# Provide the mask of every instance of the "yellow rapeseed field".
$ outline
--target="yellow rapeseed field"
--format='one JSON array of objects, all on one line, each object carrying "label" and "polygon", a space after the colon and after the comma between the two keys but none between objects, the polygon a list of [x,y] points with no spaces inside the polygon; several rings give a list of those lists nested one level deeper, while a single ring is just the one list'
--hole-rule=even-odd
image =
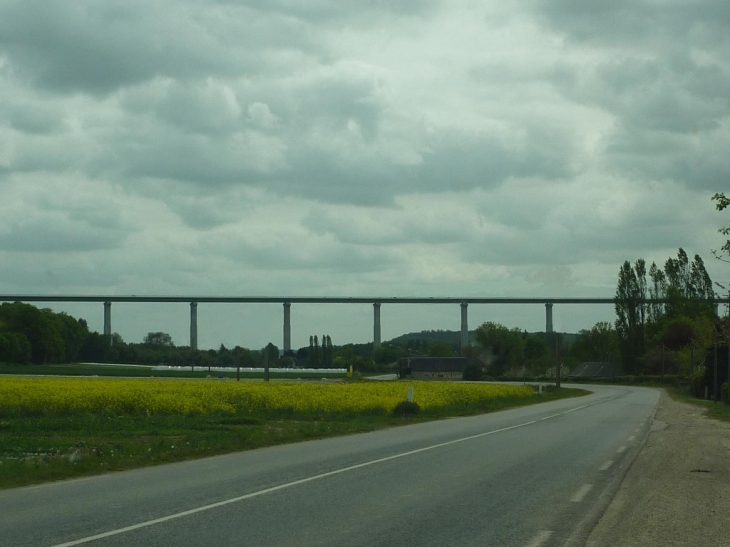
[{"label": "yellow rapeseed field", "polygon": [[465,384],[449,382],[365,382],[345,384],[294,383],[276,382],[269,383],[210,380],[115,379],[97,378],[24,378],[0,377],[0,412],[36,413],[41,412],[66,413],[100,412],[117,413],[180,413],[185,414],[227,412],[269,412],[364,413],[390,411],[400,402],[406,399],[408,386],[414,386],[414,399],[424,410],[456,406],[482,405],[485,401],[506,397],[531,397],[535,392],[528,386],[481,384]]}]

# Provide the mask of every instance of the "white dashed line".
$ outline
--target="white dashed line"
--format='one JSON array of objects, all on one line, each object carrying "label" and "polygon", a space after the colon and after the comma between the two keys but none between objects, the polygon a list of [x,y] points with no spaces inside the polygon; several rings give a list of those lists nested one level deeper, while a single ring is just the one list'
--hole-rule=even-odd
[{"label": "white dashed line", "polygon": [[614,460],[609,460],[605,462],[599,467],[599,471],[605,471],[609,469],[614,462],[612,461]]},{"label": "white dashed line", "polygon": [[628,448],[625,446],[620,446],[615,452],[619,454],[623,452]]},{"label": "white dashed line", "polygon": [[527,545],[527,547],[541,547],[549,540],[553,533],[552,531],[540,531]]},{"label": "white dashed line", "polygon": [[629,437],[628,440],[630,442],[635,440],[635,435],[634,437],[633,435]]},{"label": "white dashed line", "polygon": [[593,485],[591,484],[586,484],[581,487],[573,496],[570,500],[572,502],[577,503],[583,500],[587,493],[592,489]]}]

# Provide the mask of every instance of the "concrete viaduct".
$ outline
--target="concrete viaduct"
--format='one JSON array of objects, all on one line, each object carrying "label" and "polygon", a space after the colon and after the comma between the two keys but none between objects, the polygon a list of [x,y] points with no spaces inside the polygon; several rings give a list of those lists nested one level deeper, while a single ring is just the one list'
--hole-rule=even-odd
[{"label": "concrete viaduct", "polygon": [[[190,303],[190,349],[198,350],[197,313],[198,303],[277,303],[283,305],[283,347],[285,352],[291,350],[291,325],[290,312],[292,304],[372,304],[374,312],[373,331],[373,348],[381,347],[381,333],[380,310],[382,304],[459,304],[461,309],[461,334],[460,341],[462,349],[468,345],[468,317],[467,310],[469,304],[544,304],[546,312],[546,332],[553,332],[552,308],[554,304],[614,304],[614,298],[557,298],[535,297],[514,298],[506,297],[468,297],[464,298],[452,297],[263,297],[203,296],[135,296],[69,295],[0,295],[0,302],[102,302],[104,307],[104,325],[103,334],[111,338],[111,307],[113,302],[138,303]],[[730,298],[715,298],[715,314],[718,314],[720,304],[730,303]]]}]

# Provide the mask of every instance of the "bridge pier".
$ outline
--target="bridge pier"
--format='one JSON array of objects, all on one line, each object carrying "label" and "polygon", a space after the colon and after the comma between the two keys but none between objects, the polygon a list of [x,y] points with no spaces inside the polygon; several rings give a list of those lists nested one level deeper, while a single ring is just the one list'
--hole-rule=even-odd
[{"label": "bridge pier", "polygon": [[374,312],[374,337],[373,348],[376,349],[381,346],[381,333],[380,310],[381,304],[377,302],[373,304]]},{"label": "bridge pier", "polygon": [[197,310],[198,302],[190,302],[190,347],[191,351],[196,351],[198,348],[198,337],[197,314]]},{"label": "bridge pier", "polygon": [[467,313],[468,303],[463,302],[460,304],[461,310],[461,332],[460,345],[462,354],[468,346],[468,317]]},{"label": "bridge pier", "polygon": [[546,313],[546,333],[553,333],[553,317],[552,313],[553,303],[545,303]]},{"label": "bridge pier", "polygon": [[291,302],[283,302],[284,315],[283,336],[283,349],[285,353],[291,350],[291,318],[290,314],[291,308]]},{"label": "bridge pier", "polygon": [[104,319],[103,334],[107,339],[110,346],[112,345],[112,341],[111,318],[111,301],[105,301],[103,305],[104,305]]}]

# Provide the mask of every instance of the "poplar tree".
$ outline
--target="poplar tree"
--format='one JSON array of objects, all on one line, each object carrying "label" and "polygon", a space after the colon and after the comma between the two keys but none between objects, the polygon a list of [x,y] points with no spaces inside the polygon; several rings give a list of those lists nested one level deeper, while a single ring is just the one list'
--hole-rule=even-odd
[{"label": "poplar tree", "polygon": [[[729,238],[719,250],[712,250],[713,254],[716,258],[725,262],[730,262],[730,240]],[[723,211],[729,207],[730,207],[730,198],[726,197],[724,193],[716,193],[711,199],[716,202],[716,209],[719,211]],[[726,236],[730,236],[730,222],[728,225],[720,228],[718,232]]]}]

